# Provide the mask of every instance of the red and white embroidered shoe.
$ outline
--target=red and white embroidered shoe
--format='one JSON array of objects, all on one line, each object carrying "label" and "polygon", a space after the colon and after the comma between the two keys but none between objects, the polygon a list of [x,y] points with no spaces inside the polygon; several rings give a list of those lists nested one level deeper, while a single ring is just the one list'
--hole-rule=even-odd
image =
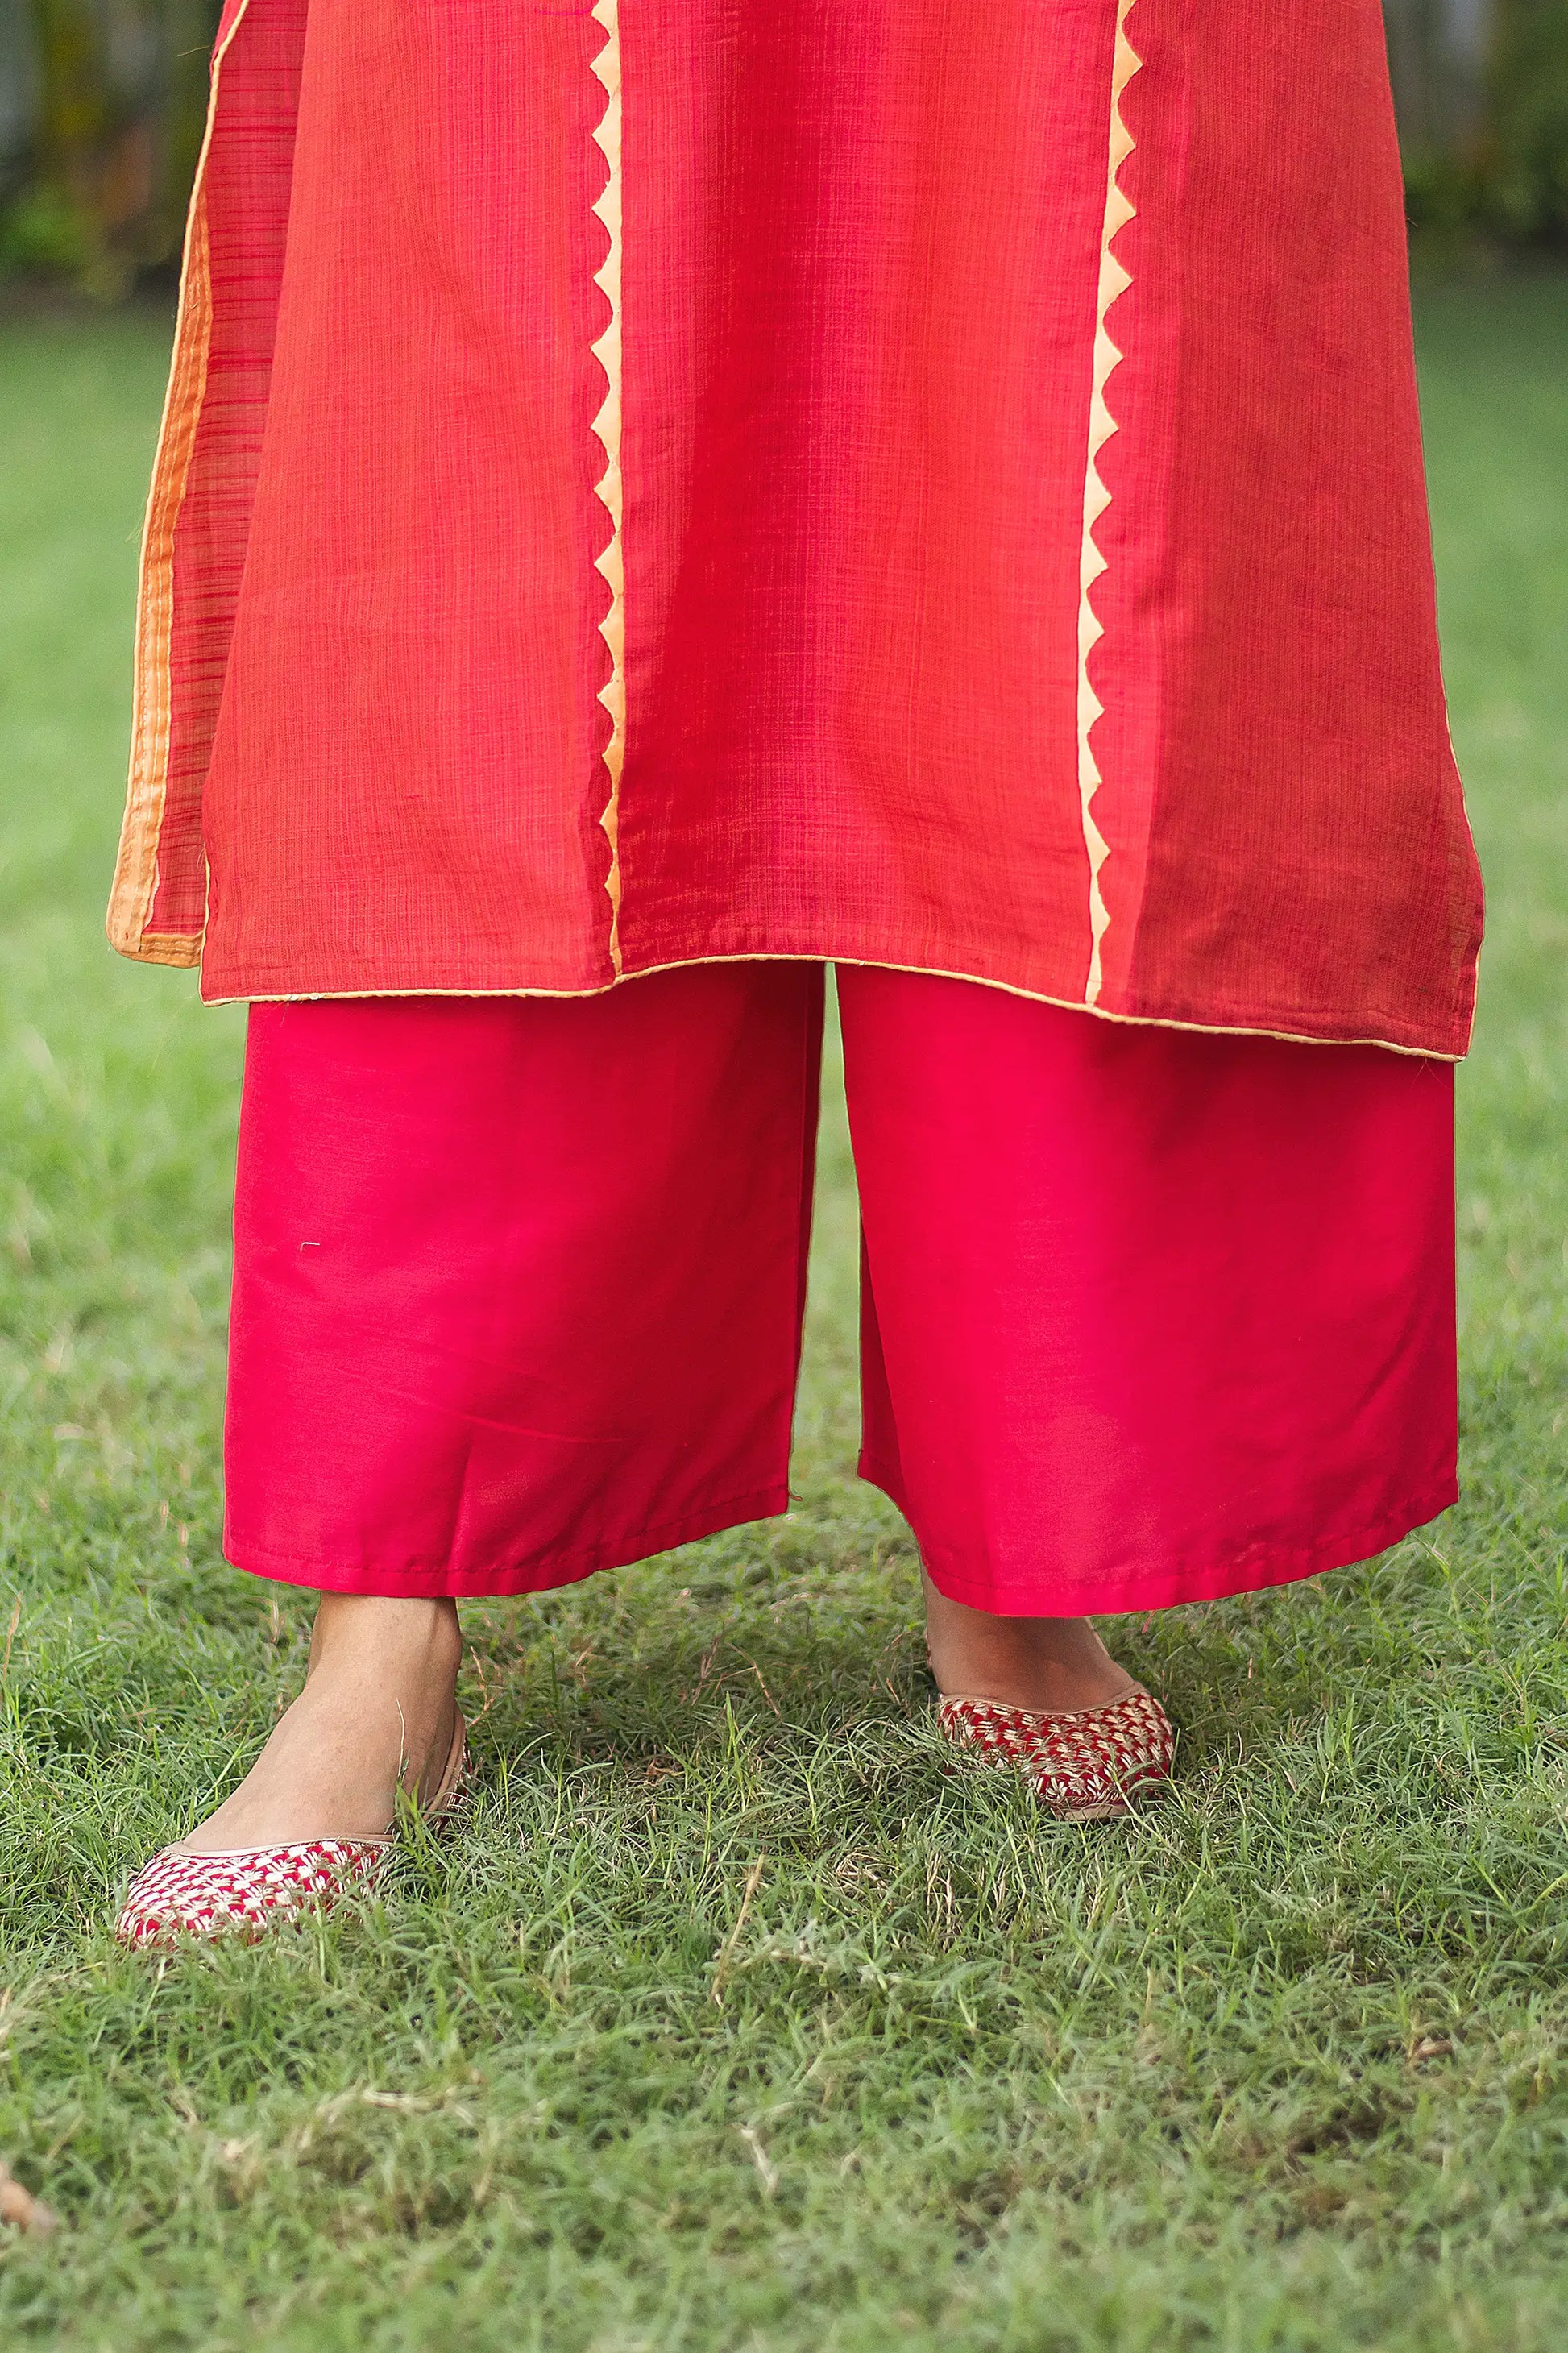
[{"label": "red and white embroidered shoe", "polygon": [[[371,1885],[381,1875],[395,1841],[391,1834],[353,1839],[324,1839],[285,1845],[204,1853],[188,1852],[176,1844],[156,1853],[132,1879],[115,1926],[119,1941],[134,1946],[163,1944],[183,1934],[206,1939],[235,1934],[250,1941],[309,1911],[327,1911],[340,1894]],[[421,1810],[428,1821],[449,1811],[460,1792],[468,1764],[466,1725],[458,1714],[450,1754],[440,1785]]]},{"label": "red and white embroidered shoe", "polygon": [[1160,1702],[1140,1685],[1094,1708],[1056,1713],[1031,1710],[981,1697],[953,1695],[942,1698],[937,1711],[942,1732],[954,1745],[973,1749],[978,1761],[1021,1774],[1049,1810],[1065,1820],[1088,1820],[1130,1812],[1133,1796],[1170,1778],[1176,1741],[1175,1729]]}]

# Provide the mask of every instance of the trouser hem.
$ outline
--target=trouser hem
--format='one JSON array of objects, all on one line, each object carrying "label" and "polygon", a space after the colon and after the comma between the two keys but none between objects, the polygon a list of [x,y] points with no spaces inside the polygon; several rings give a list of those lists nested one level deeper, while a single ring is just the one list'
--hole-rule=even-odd
[{"label": "trouser hem", "polygon": [[408,1563],[396,1567],[278,1556],[226,1530],[223,1554],[233,1566],[257,1576],[320,1591],[391,1598],[498,1598],[551,1590],[579,1582],[603,1570],[626,1567],[734,1527],[786,1513],[790,1498],[786,1482],[742,1496],[712,1502],[670,1522],[647,1524],[636,1531],[589,1548],[517,1562],[455,1567],[449,1563]]},{"label": "trouser hem", "polygon": [[931,1580],[946,1598],[992,1615],[1069,1617],[1131,1614],[1268,1589],[1372,1558],[1450,1507],[1458,1499],[1458,1482],[1451,1472],[1428,1489],[1358,1528],[1329,1534],[1300,1547],[1256,1545],[1217,1562],[1154,1567],[1127,1576],[1083,1579],[984,1576],[976,1573],[972,1561],[942,1547],[924,1544],[899,1474],[863,1453],[858,1466],[859,1477],[886,1493],[911,1525]]}]

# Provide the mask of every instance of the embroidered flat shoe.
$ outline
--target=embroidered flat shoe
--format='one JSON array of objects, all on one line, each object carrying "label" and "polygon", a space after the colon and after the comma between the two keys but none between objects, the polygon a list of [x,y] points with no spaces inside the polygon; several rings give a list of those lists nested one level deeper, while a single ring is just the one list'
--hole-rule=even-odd
[{"label": "embroidered flat shoe", "polygon": [[[114,1930],[120,1942],[134,1946],[162,1945],[182,1935],[209,1939],[235,1934],[249,1941],[310,1910],[326,1911],[343,1892],[374,1884],[383,1872],[395,1841],[391,1834],[353,1839],[328,1838],[289,1844],[204,1853],[188,1852],[176,1843],[157,1852],[132,1880]],[[451,1750],[439,1787],[421,1810],[428,1821],[448,1812],[459,1796],[468,1764],[466,1725],[458,1715]]]},{"label": "embroidered flat shoe", "polygon": [[981,1697],[953,1695],[942,1698],[937,1711],[942,1731],[953,1745],[972,1749],[979,1762],[1018,1772],[1032,1787],[1043,1804],[1063,1820],[1090,1820],[1130,1812],[1133,1797],[1170,1779],[1176,1741],[1175,1729],[1160,1702],[1140,1685],[1098,1707],[1058,1713],[1031,1710]]}]

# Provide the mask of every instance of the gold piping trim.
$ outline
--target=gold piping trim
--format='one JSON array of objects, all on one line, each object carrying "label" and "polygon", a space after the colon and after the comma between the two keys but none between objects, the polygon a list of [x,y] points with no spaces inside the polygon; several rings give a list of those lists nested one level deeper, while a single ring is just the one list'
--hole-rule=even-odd
[{"label": "gold piping trim", "polygon": [[581,1000],[605,996],[640,978],[705,965],[783,961],[839,965],[963,981],[1029,1002],[1090,1013],[1096,1019],[1123,1026],[1178,1030],[1188,1034],[1262,1038],[1331,1050],[1351,1045],[1369,1046],[1410,1058],[1458,1063],[1466,1053],[1399,1044],[1376,1035],[1338,1039],[1244,1024],[1201,1023],[1170,1018],[1118,1013],[1079,997],[1058,997],[969,972],[900,964],[883,958],[769,950],[679,958],[619,976],[616,980],[582,989],[435,987],[325,990],[244,991],[204,997],[205,1004],[318,1002],[436,997],[444,998]]},{"label": "gold piping trim", "polygon": [[1094,1009],[1102,984],[1101,943],[1110,920],[1099,881],[1110,848],[1094,820],[1091,805],[1101,778],[1090,743],[1091,732],[1104,709],[1089,677],[1089,659],[1103,632],[1089,593],[1107,564],[1094,538],[1094,529],[1110,501],[1097,463],[1104,446],[1118,428],[1105,399],[1110,377],[1123,355],[1107,331],[1108,311],[1131,283],[1131,275],[1112,251],[1113,240],[1134,216],[1134,207],[1121,187],[1119,174],[1134,144],[1121,112],[1122,92],[1142,63],[1126,37],[1126,19],[1137,0],[1119,0],[1111,78],[1108,179],[1100,251],[1080,563],[1078,717],[1079,774],[1082,830],[1089,865],[1089,911],[1090,954],[1083,1002]]},{"label": "gold piping trim", "polygon": [[193,966],[201,958],[202,934],[156,934],[147,929],[159,882],[158,853],[166,801],[172,713],[171,664],[174,547],[205,394],[212,324],[212,300],[205,181],[216,116],[221,68],[250,3],[243,0],[213,58],[206,123],[196,168],[184,242],[172,364],[145,515],[138,581],[131,753],[125,809],[106,926],[110,944],[121,954],[141,960]]},{"label": "gold piping trim", "polygon": [[605,185],[592,208],[606,232],[609,247],[594,280],[607,299],[610,315],[604,332],[590,347],[606,375],[606,395],[592,427],[605,451],[605,470],[595,489],[611,519],[611,538],[595,564],[609,587],[610,603],[599,627],[611,659],[611,675],[597,697],[610,716],[611,733],[603,755],[610,791],[600,821],[609,845],[610,865],[605,882],[611,907],[609,955],[617,976],[623,968],[618,929],[622,886],[618,840],[618,800],[626,743],[625,590],[623,547],[621,276],[622,272],[622,106],[618,0],[596,0],[591,14],[606,37],[592,68],[606,91],[605,110],[593,136],[606,161]]}]

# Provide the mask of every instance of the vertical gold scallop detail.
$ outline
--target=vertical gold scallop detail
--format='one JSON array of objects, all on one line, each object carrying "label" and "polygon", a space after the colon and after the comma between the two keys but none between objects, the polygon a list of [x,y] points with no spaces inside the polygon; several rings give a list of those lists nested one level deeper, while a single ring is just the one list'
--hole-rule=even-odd
[{"label": "vertical gold scallop detail", "polygon": [[618,0],[596,0],[591,14],[606,36],[592,67],[606,93],[605,110],[593,135],[606,163],[606,182],[592,209],[605,231],[608,249],[594,278],[609,305],[609,322],[591,347],[607,379],[605,397],[592,427],[605,452],[605,471],[595,488],[611,520],[611,537],[595,563],[609,589],[610,603],[599,628],[611,659],[611,674],[598,695],[612,722],[604,758],[610,790],[600,821],[609,844],[610,864],[605,885],[611,906],[609,953],[616,975],[623,969],[618,931],[621,889],[618,836],[618,799],[626,742],[625,591],[623,548],[621,269],[622,266],[622,106]]},{"label": "vertical gold scallop detail", "polygon": [[1123,93],[1142,62],[1127,38],[1126,21],[1137,0],[1119,0],[1111,79],[1108,181],[1100,249],[1080,565],[1078,717],[1079,767],[1081,820],[1090,874],[1089,900],[1090,956],[1083,1002],[1096,1005],[1102,984],[1101,944],[1110,920],[1100,881],[1109,846],[1093,818],[1092,799],[1102,779],[1091,747],[1091,733],[1104,709],[1089,677],[1089,659],[1103,632],[1089,593],[1107,565],[1093,533],[1110,500],[1099,470],[1099,457],[1118,427],[1106,401],[1110,377],[1123,355],[1108,331],[1108,313],[1132,280],[1112,250],[1114,239],[1134,216],[1135,208],[1120,185],[1120,173],[1135,145],[1121,111]]}]

